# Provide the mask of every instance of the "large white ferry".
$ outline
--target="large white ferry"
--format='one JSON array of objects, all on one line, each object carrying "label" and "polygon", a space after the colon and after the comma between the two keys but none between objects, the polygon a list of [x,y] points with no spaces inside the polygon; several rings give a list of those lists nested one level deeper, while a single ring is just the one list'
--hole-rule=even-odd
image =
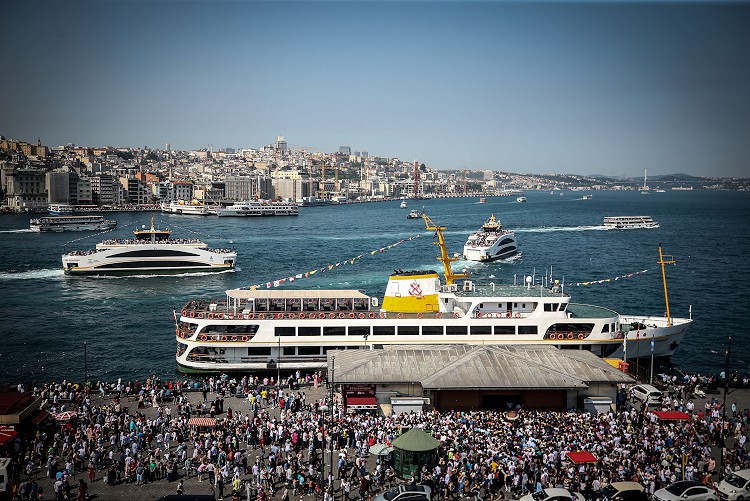
[{"label": "large white ferry", "polygon": [[106,220],[101,216],[51,216],[47,217],[36,218],[30,220],[30,229],[34,231],[53,231],[57,232],[66,231],[102,231],[115,228],[118,223],[114,220]]},{"label": "large white ferry", "polygon": [[654,221],[651,216],[608,216],[610,217],[605,217],[603,222],[606,227],[617,229],[627,229],[658,228],[659,226],[658,222]]},{"label": "large white ferry", "polygon": [[489,220],[478,230],[470,235],[464,246],[463,253],[464,258],[470,260],[483,262],[501,259],[514,255],[518,252],[514,232],[510,230],[504,229],[500,221],[496,219],[493,213]]},{"label": "large white ferry", "polygon": [[221,217],[228,216],[295,216],[299,215],[299,207],[295,204],[270,202],[251,201],[247,202],[237,202],[230,206],[216,209],[216,214]]},{"label": "large white ferry", "polygon": [[62,256],[63,269],[66,274],[81,275],[178,273],[226,271],[234,269],[237,256],[235,251],[228,249],[209,249],[207,244],[198,239],[170,239],[171,231],[167,229],[155,229],[152,215],[150,229],[134,230],[134,239],[113,239],[97,244],[95,250],[85,251],[74,251]]},{"label": "large white ferry", "polygon": [[436,271],[398,271],[391,275],[382,301],[357,290],[265,290],[241,289],[227,290],[225,296],[217,299],[192,300],[184,306],[176,326],[177,366],[182,372],[209,372],[272,369],[325,368],[327,351],[335,349],[376,349],[385,345],[486,344],[504,345],[515,344],[553,345],[563,349],[589,350],[600,356],[624,359],[649,356],[652,341],[656,357],[670,356],[679,345],[691,322],[692,318],[672,318],[667,307],[667,317],[623,316],[608,308],[572,303],[570,296],[556,280],[551,286],[480,284],[466,279],[460,286],[454,281],[467,275],[453,273],[449,264],[458,258],[448,256],[442,234],[444,227],[436,226],[425,216],[428,230],[437,232],[446,281],[442,284]]},{"label": "large white ferry", "polygon": [[163,213],[167,213],[187,215],[208,215],[216,213],[216,208],[212,206],[203,204],[196,201],[187,202],[182,200],[167,202],[161,204],[161,210]]}]

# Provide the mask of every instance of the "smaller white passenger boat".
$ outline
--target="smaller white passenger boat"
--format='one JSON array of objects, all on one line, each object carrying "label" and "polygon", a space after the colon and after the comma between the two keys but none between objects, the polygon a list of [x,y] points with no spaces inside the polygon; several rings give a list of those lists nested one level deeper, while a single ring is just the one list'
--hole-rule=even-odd
[{"label": "smaller white passenger boat", "polygon": [[483,197],[479,199],[479,203],[485,203],[487,202],[486,198]]},{"label": "smaller white passenger boat", "polygon": [[527,200],[525,196],[521,196],[517,197],[516,201],[520,203],[524,203],[528,201]]},{"label": "smaller white passenger boat", "polygon": [[510,230],[504,229],[500,221],[492,214],[489,220],[483,224],[481,228],[469,236],[465,244],[463,252],[463,257],[468,260],[483,262],[492,261],[509,257],[517,253],[517,247],[514,232]]},{"label": "smaller white passenger boat", "polygon": [[115,228],[118,223],[114,220],[106,220],[101,216],[50,216],[33,219],[30,222],[30,229],[34,231],[53,231],[57,232],[66,231],[102,231]]},{"label": "smaller white passenger boat", "polygon": [[74,211],[71,205],[67,204],[50,204],[48,207],[48,213],[52,215],[72,215]]},{"label": "smaller white passenger boat", "polygon": [[215,213],[215,208],[211,206],[200,203],[196,201],[187,202],[183,200],[168,202],[161,205],[161,211],[164,213],[187,215],[207,215]]},{"label": "smaller white passenger boat", "polygon": [[654,221],[650,216],[612,216],[604,218],[604,226],[615,229],[629,229],[658,228],[659,226],[658,222]]},{"label": "smaller white passenger boat", "polygon": [[216,209],[216,214],[221,217],[234,216],[234,217],[253,216],[295,216],[299,215],[299,208],[296,204],[284,203],[277,203],[265,201],[250,201],[246,202],[238,202],[230,206]]},{"label": "smaller white passenger boat", "polygon": [[404,200],[403,200],[400,205],[400,208],[404,209],[408,206],[406,201]]},{"label": "smaller white passenger boat", "polygon": [[424,212],[424,207],[422,210],[418,210],[414,209],[409,212],[406,217],[408,219],[421,219]]},{"label": "smaller white passenger boat", "polygon": [[593,195],[589,194],[588,195],[584,195],[582,198],[582,200],[591,200],[593,197]]}]

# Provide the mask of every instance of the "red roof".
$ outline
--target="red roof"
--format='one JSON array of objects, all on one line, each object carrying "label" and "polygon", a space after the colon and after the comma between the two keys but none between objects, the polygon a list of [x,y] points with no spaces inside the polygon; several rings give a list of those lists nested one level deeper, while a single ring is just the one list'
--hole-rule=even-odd
[{"label": "red roof", "polygon": [[347,397],[347,407],[354,409],[373,409],[377,408],[377,401],[375,397]]},{"label": "red roof", "polygon": [[689,420],[690,416],[687,413],[678,411],[652,411],[660,420]]},{"label": "red roof", "polygon": [[20,435],[13,428],[6,426],[0,426],[0,445],[6,444]]},{"label": "red roof", "polygon": [[596,457],[590,452],[586,451],[577,451],[573,452],[569,452],[565,455],[574,463],[594,463],[598,461]]}]

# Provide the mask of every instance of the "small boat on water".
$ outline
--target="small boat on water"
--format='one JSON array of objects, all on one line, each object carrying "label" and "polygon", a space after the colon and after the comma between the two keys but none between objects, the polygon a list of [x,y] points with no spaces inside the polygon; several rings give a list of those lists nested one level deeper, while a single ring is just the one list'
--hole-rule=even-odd
[{"label": "small boat on water", "polygon": [[49,204],[48,209],[48,213],[52,215],[72,215],[74,211],[72,206],[64,203],[58,204]]},{"label": "small boat on water", "polygon": [[163,213],[167,213],[185,215],[208,215],[216,213],[216,208],[196,201],[187,202],[183,200],[173,201],[168,203],[164,203],[160,206]]},{"label": "small boat on water", "polygon": [[463,257],[468,260],[483,262],[488,262],[509,257],[517,253],[517,247],[514,232],[510,230],[504,229],[500,221],[496,219],[493,213],[488,221],[483,224],[481,228],[469,236],[464,246],[463,253]]},{"label": "small boat on water", "polygon": [[651,216],[608,216],[610,217],[605,217],[603,222],[606,227],[617,229],[643,229],[658,228],[659,226],[658,222],[654,221]]},{"label": "small boat on water", "polygon": [[71,252],[62,256],[63,271],[67,274],[74,275],[153,274],[227,271],[235,268],[237,253],[230,249],[210,249],[207,244],[196,238],[182,239],[170,239],[171,231],[167,229],[155,229],[153,215],[150,229],[135,230],[133,239],[116,239],[106,240],[96,245],[94,250]]},{"label": "small boat on water", "polygon": [[583,195],[582,200],[591,200],[593,197],[593,195],[589,194],[587,195]]},{"label": "small boat on water", "polygon": [[50,216],[33,219],[30,222],[30,229],[34,231],[52,231],[56,232],[69,231],[102,231],[115,228],[118,223],[114,220],[106,220],[101,216]]},{"label": "small boat on water", "polygon": [[528,201],[527,200],[525,196],[521,196],[517,197],[516,201],[520,203],[524,203]]},{"label": "small boat on water", "polygon": [[487,199],[483,197],[479,199],[479,203],[484,203],[488,202],[485,200]]},{"label": "small boat on water", "polygon": [[295,216],[299,215],[299,208],[296,204],[253,201],[247,202],[237,202],[230,206],[216,209],[216,214],[220,217],[232,216],[236,217],[249,216]]},{"label": "small boat on water", "polygon": [[418,210],[414,209],[409,212],[406,217],[408,219],[421,219],[424,212],[424,207],[422,210]]},{"label": "small boat on water", "polygon": [[406,201],[404,200],[403,200],[400,205],[400,208],[403,209],[407,208],[408,206]]}]

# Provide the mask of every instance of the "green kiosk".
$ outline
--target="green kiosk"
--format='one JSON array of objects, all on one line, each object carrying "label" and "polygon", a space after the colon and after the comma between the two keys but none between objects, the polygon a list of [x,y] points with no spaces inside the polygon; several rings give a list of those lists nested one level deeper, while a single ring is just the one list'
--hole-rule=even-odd
[{"label": "green kiosk", "polygon": [[428,433],[419,428],[413,428],[393,440],[394,452],[393,450],[394,468],[398,476],[403,479],[409,478],[413,472],[418,479],[419,471],[424,464],[430,469],[436,465],[437,449],[440,442]]}]

